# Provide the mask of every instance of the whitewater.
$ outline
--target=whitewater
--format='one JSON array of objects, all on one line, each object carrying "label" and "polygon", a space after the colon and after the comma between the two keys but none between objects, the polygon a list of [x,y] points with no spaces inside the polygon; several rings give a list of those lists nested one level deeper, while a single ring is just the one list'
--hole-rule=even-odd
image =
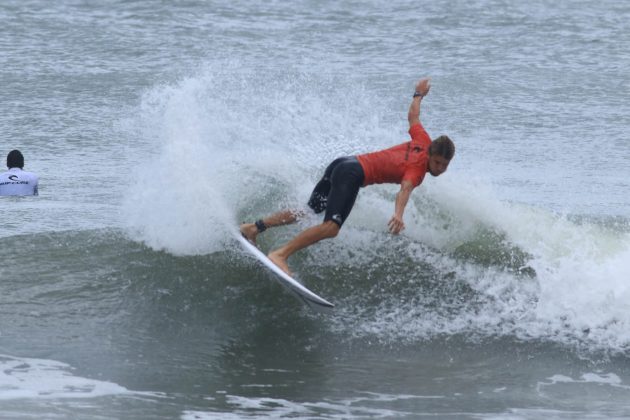
[{"label": "whitewater", "polygon": [[[619,418],[628,417],[630,321],[628,279],[630,251],[628,106],[630,51],[629,7],[609,0],[594,4],[576,0],[565,4],[488,2],[415,4],[407,1],[351,3],[304,1],[291,5],[274,2],[110,2],[100,5],[77,2],[9,2],[0,6],[1,30],[0,153],[21,149],[28,169],[40,175],[40,197],[0,199],[3,263],[0,267],[0,411],[9,418],[419,418]],[[433,88],[422,104],[421,119],[431,138],[447,133],[456,143],[456,155],[446,175],[426,178],[406,206],[404,234],[394,237],[387,232],[397,185],[364,187],[339,236],[294,255],[289,264],[304,284],[336,305],[331,315],[314,314],[283,290],[230,236],[236,226],[284,208],[304,209],[312,188],[333,158],[377,150],[407,141],[407,110],[416,80],[431,75]],[[264,252],[280,245],[321,218],[310,213],[297,224],[265,232],[258,241]]]}]

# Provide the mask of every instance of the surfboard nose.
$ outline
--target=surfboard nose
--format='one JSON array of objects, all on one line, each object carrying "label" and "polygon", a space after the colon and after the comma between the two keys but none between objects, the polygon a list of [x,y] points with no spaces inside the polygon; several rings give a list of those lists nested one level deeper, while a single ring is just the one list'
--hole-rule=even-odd
[{"label": "surfboard nose", "polygon": [[266,256],[263,252],[250,242],[239,232],[235,232],[234,236],[242,246],[250,255],[254,257],[268,269],[273,274],[273,278],[300,301],[311,309],[323,313],[330,313],[334,307],[332,303],[313,292],[301,283],[290,276],[283,271]]}]

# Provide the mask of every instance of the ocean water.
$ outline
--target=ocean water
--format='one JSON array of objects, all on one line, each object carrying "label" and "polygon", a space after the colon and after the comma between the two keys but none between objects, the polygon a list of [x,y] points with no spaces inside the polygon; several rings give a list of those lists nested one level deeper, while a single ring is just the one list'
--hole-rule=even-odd
[{"label": "ocean water", "polygon": [[[0,5],[0,156],[17,147],[25,154],[25,168],[40,174],[40,197],[0,199],[0,418],[169,419],[261,418],[342,419],[387,418],[554,419],[630,417],[630,4],[616,1],[369,1],[83,1],[3,0]],[[315,314],[283,290],[230,236],[234,226],[282,208],[303,206],[325,166],[335,157],[381,149],[407,140],[406,114],[416,80],[431,75],[433,88],[422,104],[421,120],[432,137],[448,133],[458,149],[446,175],[428,178],[413,194],[405,215],[406,231],[396,238],[386,232],[397,186],[372,186],[361,191],[355,209],[338,237],[296,254],[289,263],[303,283],[337,305],[331,314]],[[299,224],[272,230],[259,237],[262,250],[269,250],[320,219],[312,215]]]}]

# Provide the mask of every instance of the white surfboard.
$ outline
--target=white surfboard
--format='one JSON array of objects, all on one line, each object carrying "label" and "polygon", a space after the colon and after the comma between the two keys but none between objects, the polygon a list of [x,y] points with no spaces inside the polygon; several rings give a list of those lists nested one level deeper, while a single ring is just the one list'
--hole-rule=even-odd
[{"label": "white surfboard", "polygon": [[239,231],[234,234],[238,240],[247,251],[255,257],[267,268],[273,273],[276,280],[302,302],[313,309],[322,312],[329,312],[334,306],[334,305],[316,294],[307,288],[299,282],[288,275],[277,266],[262,252],[254,245],[242,236]]}]

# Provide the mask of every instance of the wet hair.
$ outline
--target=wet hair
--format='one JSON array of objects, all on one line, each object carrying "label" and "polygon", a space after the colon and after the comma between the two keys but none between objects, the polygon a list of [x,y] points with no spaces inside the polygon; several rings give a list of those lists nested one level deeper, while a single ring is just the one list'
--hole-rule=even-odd
[{"label": "wet hair", "polygon": [[7,166],[8,168],[12,168],[16,167],[22,169],[24,166],[24,158],[22,154],[19,150],[12,150],[7,156]]},{"label": "wet hair", "polygon": [[438,155],[450,161],[453,157],[455,152],[455,148],[454,144],[448,136],[442,135],[432,141],[431,145],[429,149],[429,155]]}]

